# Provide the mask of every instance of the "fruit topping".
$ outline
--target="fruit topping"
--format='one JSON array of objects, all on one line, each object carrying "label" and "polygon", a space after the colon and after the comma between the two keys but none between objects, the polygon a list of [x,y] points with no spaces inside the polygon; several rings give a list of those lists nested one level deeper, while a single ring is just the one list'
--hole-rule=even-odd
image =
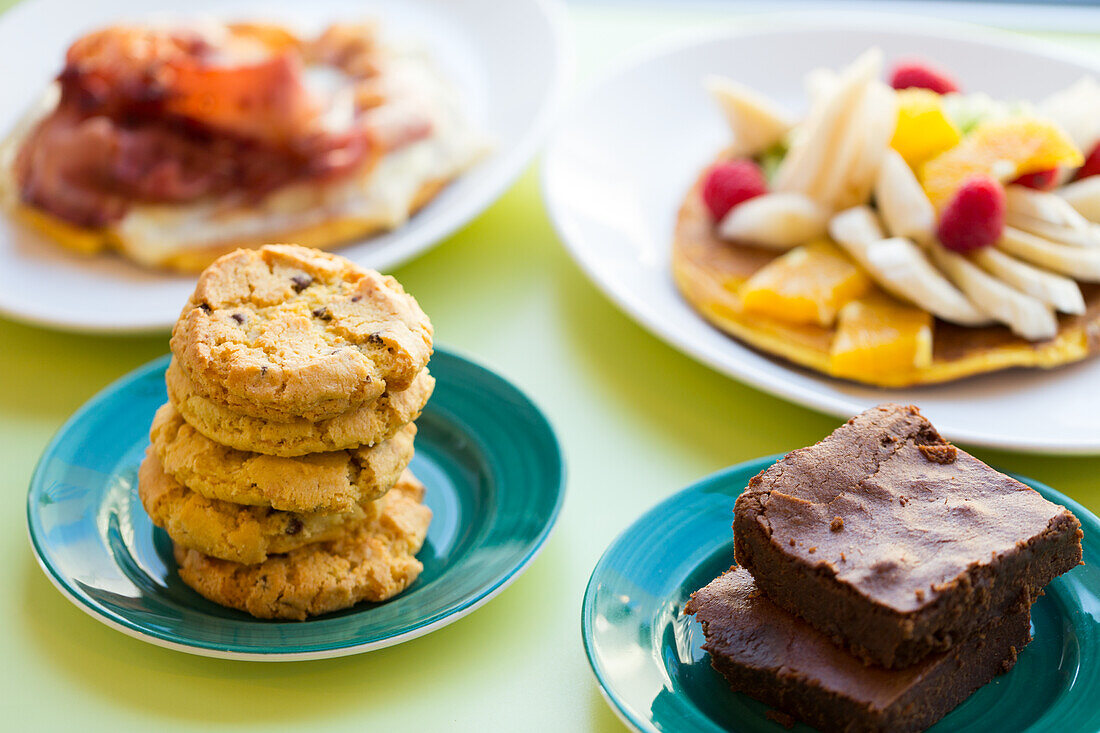
[{"label": "fruit topping", "polygon": [[941,213],[937,229],[937,234],[942,244],[951,251],[965,253],[992,245],[1001,237],[1005,224],[1006,202],[1004,189],[999,183],[988,176],[977,175],[967,179],[955,193]]},{"label": "fruit topping", "polygon": [[1051,190],[1056,186],[1058,178],[1058,168],[1047,169],[1021,175],[1015,179],[1010,183],[1042,191],[1047,191]]},{"label": "fruit topping", "polygon": [[829,212],[814,200],[800,193],[779,192],[765,194],[744,202],[733,209],[719,224],[718,233],[724,239],[777,249],[787,249],[824,236]]},{"label": "fruit topping", "polygon": [[874,212],[868,206],[860,206],[838,213],[828,224],[831,237],[866,270],[876,283],[893,295],[952,323],[974,326],[988,323],[988,317],[976,307],[930,263],[924,251],[910,240],[901,237],[885,238]]},{"label": "fruit topping", "polygon": [[1061,243],[1087,247],[1100,247],[1100,228],[1091,223],[1063,197],[1047,192],[1043,192],[1020,186],[1008,186],[1005,191],[1007,204],[1006,225]]},{"label": "fruit topping", "polygon": [[1085,303],[1079,287],[1072,279],[1043,270],[1016,259],[995,248],[982,249],[970,256],[973,262],[998,279],[1021,292],[1033,297],[1061,312],[1076,314],[1085,313]]},{"label": "fruit topping", "polygon": [[920,167],[919,177],[932,203],[938,208],[942,208],[966,180],[977,174],[983,174],[1003,183],[1028,173],[1062,166],[1077,167],[1083,162],[1083,156],[1063,131],[1052,121],[1033,117],[1014,117],[986,121],[979,125],[957,145],[929,160]]},{"label": "fruit topping", "polygon": [[1092,176],[1100,173],[1100,143],[1097,143],[1091,150],[1085,159],[1082,165],[1075,175],[1075,179],[1078,180]]},{"label": "fruit topping", "polygon": [[896,237],[906,237],[918,242],[926,242],[934,237],[936,220],[935,211],[911,169],[899,153],[891,149],[884,158],[874,190],[875,203],[889,233]]},{"label": "fruit topping", "polygon": [[781,142],[793,126],[791,119],[769,99],[757,92],[733,80],[718,76],[711,76],[705,81],[706,88],[722,108],[732,132],[731,154],[737,156],[754,156]]},{"label": "fruit topping", "polygon": [[767,183],[759,166],[751,160],[740,159],[732,161],[715,164],[706,175],[703,185],[702,193],[704,201],[715,221],[721,221],[731,209],[745,201],[761,195],[767,192]]},{"label": "fruit topping", "polygon": [[912,370],[930,366],[932,359],[932,315],[923,309],[902,303],[878,291],[874,291],[862,298],[850,302],[840,310],[830,356],[832,374],[864,380],[871,376],[903,383]]},{"label": "fruit topping", "polygon": [[929,90],[938,94],[945,94],[959,91],[958,86],[947,74],[923,62],[913,61],[898,63],[890,77],[890,85],[897,90],[912,88],[920,88]]},{"label": "fruit topping", "polygon": [[960,133],[945,113],[940,95],[925,89],[914,88],[898,92],[898,119],[890,147],[899,152],[909,165],[915,167],[936,155],[958,144],[961,138]]},{"label": "fruit topping", "polygon": [[878,79],[881,69],[881,51],[872,48],[838,74],[817,80],[809,114],[792,136],[789,152],[776,172],[773,183],[776,191],[803,193],[831,210],[851,207],[867,200],[897,123],[897,95]]},{"label": "fruit topping", "polygon": [[1100,222],[1100,177],[1092,176],[1069,183],[1061,188],[1055,193],[1068,203],[1088,220],[1092,222]]},{"label": "fruit topping", "polygon": [[1006,325],[1017,335],[1029,340],[1040,340],[1050,338],[1057,334],[1058,324],[1052,308],[1045,303],[1010,286],[983,270],[966,257],[947,250],[939,245],[933,244],[930,249],[938,265],[963,292],[974,302],[981,304],[983,310],[998,321]]},{"label": "fruit topping", "polygon": [[873,284],[861,268],[833,243],[826,240],[819,240],[796,248],[771,261],[751,276],[738,290],[745,310],[791,323],[812,323],[824,326],[832,325],[840,308],[847,303],[865,293]]}]

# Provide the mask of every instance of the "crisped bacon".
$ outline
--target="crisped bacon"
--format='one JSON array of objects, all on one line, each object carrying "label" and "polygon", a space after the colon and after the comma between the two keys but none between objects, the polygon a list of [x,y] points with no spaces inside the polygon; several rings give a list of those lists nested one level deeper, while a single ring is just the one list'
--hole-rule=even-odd
[{"label": "crisped bacon", "polygon": [[23,200],[80,226],[103,226],[122,217],[131,203],[180,203],[213,196],[253,201],[284,185],[303,180],[330,181],[369,164],[383,152],[404,146],[430,133],[430,126],[416,116],[406,120],[381,118],[375,92],[367,105],[357,99],[351,127],[331,132],[320,123],[324,104],[310,95],[303,84],[302,60],[333,65],[363,82],[375,74],[372,37],[364,29],[351,26],[329,31],[307,45],[272,27],[245,25],[227,27],[228,37],[213,41],[195,31],[110,28],[87,35],[71,45],[60,78],[61,98],[57,108],[26,138],[17,165]]}]

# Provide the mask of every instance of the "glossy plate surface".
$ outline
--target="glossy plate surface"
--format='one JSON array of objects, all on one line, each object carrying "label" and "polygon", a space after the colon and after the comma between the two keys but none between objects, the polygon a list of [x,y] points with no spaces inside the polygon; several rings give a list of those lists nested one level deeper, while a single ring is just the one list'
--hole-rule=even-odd
[{"label": "glossy plate surface", "polygon": [[[25,0],[0,17],[0,66],[21,71],[7,79],[0,103],[0,136],[4,136],[60,70],[66,48],[82,33],[110,23],[147,19],[208,17],[281,21],[309,33],[336,20],[378,19],[385,37],[423,47],[460,92],[470,119],[492,139],[492,152],[398,230],[338,248],[339,254],[384,272],[421,253],[459,228],[492,203],[525,168],[542,139],[561,96],[568,66],[558,0],[360,0],[314,0],[297,3],[274,3],[257,0],[190,0],[185,4],[163,0],[116,0],[106,3],[77,0]],[[0,216],[0,313],[29,322],[77,331],[130,332],[169,329],[194,285],[194,276],[176,276],[141,268],[112,253],[83,258],[57,246],[5,216]]]},{"label": "glossy plate surface", "polygon": [[547,539],[560,510],[564,489],[562,456],[551,427],[536,407],[516,388],[484,368],[446,351],[437,350],[430,363],[437,387],[418,424],[413,471],[427,487],[426,502],[435,514],[423,550],[417,555],[426,567],[408,591],[385,603],[365,604],[303,622],[263,621],[205,600],[177,578],[170,539],[151,524],[136,495],[136,471],[148,443],[148,429],[155,409],[166,400],[164,373],[167,355],[116,381],[81,408],[49,444],[32,478],[27,507],[31,544],[47,576],[72,602],[92,616],[128,634],[159,645],[208,656],[277,660],[340,656],[388,646],[428,633],[469,613],[500,592],[528,566]]},{"label": "glossy plate surface", "polygon": [[[589,660],[603,694],[620,717],[637,730],[672,732],[779,732],[785,729],[765,717],[766,706],[744,695],[731,692],[701,647],[704,640],[699,622],[680,613],[690,595],[733,565],[732,518],[734,501],[752,477],[779,457],[769,457],[741,464],[712,475],[652,508],[616,539],[597,564],[586,591],[582,611],[582,633]],[[1013,671],[996,678],[930,729],[939,732],[978,732],[1057,731],[1061,733],[1092,733],[1100,728],[1100,553],[1100,521],[1085,508],[1051,488],[1023,477],[1017,477],[1052,501],[1067,506],[1083,522],[1085,563],[1052,582],[1032,610],[1034,640],[1023,650]],[[811,730],[800,724],[795,731]]]},{"label": "glossy plate surface", "polygon": [[803,75],[819,66],[837,68],[851,62],[865,47],[881,46],[889,64],[898,58],[924,57],[950,70],[966,90],[980,90],[1001,98],[1039,99],[1099,70],[1098,59],[1071,55],[1062,49],[1021,36],[906,16],[832,12],[827,15],[801,12],[796,15],[741,17],[736,26],[668,44],[622,64],[575,102],[550,142],[543,167],[543,191],[551,217],[572,255],[591,279],[625,312],[669,344],[724,373],[778,396],[844,418],[883,402],[917,403],[944,435],[961,442],[1026,451],[1100,453],[1100,358],[1050,371],[1018,370],[981,376],[941,386],[885,390],[830,378],[767,356],[744,345],[708,324],[680,297],[670,274],[671,239],[678,207],[698,174],[728,142],[729,129],[701,83],[708,74],[726,74],[767,94],[793,112],[806,110]]}]

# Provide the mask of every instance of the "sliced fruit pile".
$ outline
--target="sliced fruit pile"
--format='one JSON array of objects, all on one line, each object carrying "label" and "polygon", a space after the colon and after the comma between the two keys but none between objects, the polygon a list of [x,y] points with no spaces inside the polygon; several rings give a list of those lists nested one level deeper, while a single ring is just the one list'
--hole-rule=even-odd
[{"label": "sliced fruit pile", "polygon": [[969,327],[1002,324],[1029,342],[1053,338],[1059,331],[1058,313],[1081,314],[1086,308],[1078,282],[1100,282],[1100,85],[1086,79],[1038,104],[1002,102],[980,94],[963,94],[949,74],[919,62],[898,63],[884,83],[882,53],[872,48],[842,71],[816,70],[807,77],[810,110],[799,122],[766,97],[731,80],[711,77],[706,86],[723,109],[734,136],[728,159],[714,165],[703,180],[702,193],[719,237],[731,242],[785,251],[742,284],[737,293],[745,313],[793,324],[812,324],[833,330],[831,360],[834,374],[863,378],[878,372],[917,369],[931,362],[934,319]]}]

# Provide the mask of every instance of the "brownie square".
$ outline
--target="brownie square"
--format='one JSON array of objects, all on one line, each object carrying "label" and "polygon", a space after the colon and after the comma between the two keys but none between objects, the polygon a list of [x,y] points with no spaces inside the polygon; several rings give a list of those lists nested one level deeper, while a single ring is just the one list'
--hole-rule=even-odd
[{"label": "brownie square", "polygon": [[774,603],[802,618],[865,661],[890,668],[909,666],[931,653],[950,648],[999,618],[1029,606],[1049,581],[1081,563],[1081,525],[1071,512],[946,442],[914,406],[883,405],[860,414],[818,444],[795,451],[753,478],[735,504],[735,557]]},{"label": "brownie square", "polygon": [[931,655],[912,667],[896,670],[870,666],[831,643],[830,639],[796,616],[774,605],[756,586],[751,575],[744,569],[734,568],[693,594],[684,611],[700,620],[713,666],[725,677],[731,687],[824,731],[889,731],[896,733],[921,730],[931,725],[996,676],[1012,668],[1018,652],[1030,641],[1030,609],[1025,606],[958,644],[948,652]]}]

